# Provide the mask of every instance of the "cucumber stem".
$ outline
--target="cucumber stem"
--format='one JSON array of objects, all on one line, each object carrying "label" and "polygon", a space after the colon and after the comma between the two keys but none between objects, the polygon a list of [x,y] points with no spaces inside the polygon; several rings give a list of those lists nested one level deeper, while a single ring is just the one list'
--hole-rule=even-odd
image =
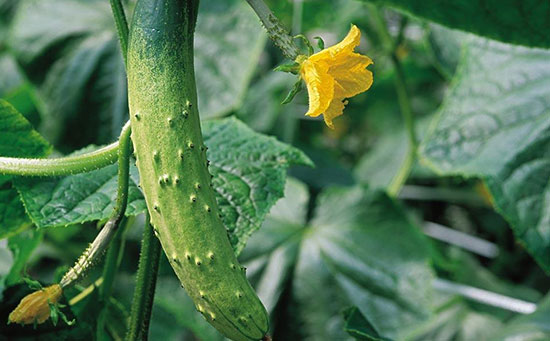
[{"label": "cucumber stem", "polygon": [[119,164],[118,171],[118,178],[117,199],[113,213],[98,235],[91,244],[79,258],[74,266],[65,274],[60,282],[61,287],[64,288],[72,284],[84,276],[87,270],[96,263],[106,249],[118,229],[124,215],[127,205],[129,174],[129,162],[131,151],[130,135],[131,131],[129,122],[127,123],[122,130],[119,141],[121,146],[118,149],[118,160]]},{"label": "cucumber stem", "polygon": [[124,239],[122,235],[126,227],[130,225],[127,218],[121,222],[122,227],[115,230],[113,239],[108,248],[104,263],[102,276],[103,280],[102,284],[99,288],[99,301],[102,308],[98,316],[96,328],[97,332],[96,335],[100,335],[104,334],[105,327],[107,320],[107,314],[109,302],[112,292],[113,285],[123,251],[124,247]]},{"label": "cucumber stem", "polygon": [[92,152],[80,155],[50,159],[36,159],[22,158],[0,157],[0,174],[4,175],[27,176],[63,176],[87,172],[107,166],[116,162],[119,143],[118,141]]},{"label": "cucumber stem", "polygon": [[160,241],[155,237],[153,229],[150,223],[150,218],[147,213],[146,217],[138,269],[136,277],[136,285],[133,298],[131,312],[129,328],[125,339],[128,341],[143,340],[147,340],[148,331],[154,297],[161,249]]},{"label": "cucumber stem", "polygon": [[124,62],[126,65],[127,57],[127,52],[129,31],[126,17],[122,3],[120,0],[110,0],[110,3],[116,27],[122,54]]},{"label": "cucumber stem", "polygon": [[255,12],[264,26],[269,36],[275,44],[275,45],[279,47],[285,56],[290,59],[295,60],[300,53],[298,48],[294,42],[288,31],[281,23],[264,2],[263,0],[246,0]]}]

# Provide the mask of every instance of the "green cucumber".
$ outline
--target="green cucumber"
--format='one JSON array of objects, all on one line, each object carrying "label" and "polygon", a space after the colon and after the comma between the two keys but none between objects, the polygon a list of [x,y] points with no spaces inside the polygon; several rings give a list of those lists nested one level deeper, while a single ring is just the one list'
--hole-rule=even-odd
[{"label": "green cucumber", "polygon": [[230,244],[220,216],[208,168],[199,119],[193,61],[193,36],[199,0],[138,0],[131,25],[127,60],[129,102],[133,144],[140,176],[140,182],[151,217],[151,222],[171,265],[183,286],[193,300],[198,311],[225,336],[234,340],[262,340],[268,331],[268,317],[264,307],[247,280],[244,268],[239,265]]}]

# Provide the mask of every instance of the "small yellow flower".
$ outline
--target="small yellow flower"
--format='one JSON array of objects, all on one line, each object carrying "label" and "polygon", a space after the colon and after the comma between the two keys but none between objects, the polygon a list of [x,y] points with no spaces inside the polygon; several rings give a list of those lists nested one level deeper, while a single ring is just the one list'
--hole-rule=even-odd
[{"label": "small yellow flower", "polygon": [[32,293],[24,297],[14,311],[10,313],[8,322],[22,324],[31,324],[35,323],[40,324],[44,323],[50,316],[50,304],[56,304],[62,296],[62,289],[59,284],[55,284]]},{"label": "small yellow flower", "polygon": [[333,119],[343,114],[344,107],[347,103],[346,98],[352,97],[369,89],[373,81],[373,73],[365,68],[373,62],[369,57],[353,52],[360,42],[360,30],[353,24],[348,35],[339,43],[310,56],[299,56],[296,61],[300,64],[300,76],[306,82],[309,98],[309,109],[306,116],[316,117],[322,114],[326,125],[334,130]]}]

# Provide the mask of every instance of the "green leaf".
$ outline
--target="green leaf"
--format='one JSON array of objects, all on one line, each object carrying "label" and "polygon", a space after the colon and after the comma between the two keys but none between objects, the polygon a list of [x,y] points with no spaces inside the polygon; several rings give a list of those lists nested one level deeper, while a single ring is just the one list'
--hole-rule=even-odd
[{"label": "green leaf", "polygon": [[[354,175],[358,182],[366,184],[372,188],[383,189],[387,188],[399,170],[407,155],[409,147],[407,132],[403,126],[395,128],[381,137],[378,142],[359,160],[354,170]],[[421,140],[425,135],[433,115],[418,119],[415,126],[416,134]],[[414,166],[411,177],[415,177],[416,174],[424,174],[431,172],[417,163]]]},{"label": "green leaf", "polygon": [[52,150],[47,141],[42,138],[33,128],[28,121],[9,104],[5,101],[0,99],[0,130],[3,134],[0,134],[0,156],[15,157],[39,157],[47,155]]},{"label": "green leaf", "polygon": [[550,296],[547,295],[538,305],[537,310],[531,314],[517,317],[508,322],[505,326],[493,335],[490,340],[494,341],[501,340],[520,340],[524,341],[531,340],[546,340],[550,338]]},{"label": "green leaf", "polygon": [[478,340],[486,340],[497,331],[503,327],[503,323],[494,316],[484,313],[480,313],[472,310],[468,303],[459,298],[446,295],[442,295],[438,293],[437,299],[439,303],[436,310],[437,314],[433,315],[432,318],[416,329],[409,339],[420,340],[459,340],[463,341]]},{"label": "green leaf", "polygon": [[453,30],[436,24],[431,24],[429,27],[429,32],[427,36],[427,41],[429,45],[429,50],[432,55],[434,64],[437,68],[447,79],[451,79],[455,72],[459,62],[462,52],[462,47],[465,41],[469,39],[468,34],[457,30]]},{"label": "green leaf", "polygon": [[[311,165],[309,159],[301,152],[272,138],[254,132],[241,122],[232,118],[208,121],[203,124],[205,143],[209,148],[207,156],[211,162],[210,169],[219,204],[230,239],[237,252],[241,250],[250,234],[258,228],[271,207],[283,194],[286,169],[293,164]],[[35,224],[40,227],[61,226],[93,220],[100,220],[108,218],[114,206],[116,196],[117,166],[111,165],[96,171],[59,178],[26,178],[17,180],[17,186],[28,213]],[[146,208],[145,202],[138,187],[139,175],[136,167],[132,165],[130,172],[129,201],[126,215],[134,215],[144,212]]]},{"label": "green leaf", "polygon": [[7,240],[0,240],[0,300],[3,296],[3,292],[6,285],[6,278],[9,274],[12,266],[14,262],[13,256],[9,249],[7,244]]},{"label": "green leaf", "polygon": [[344,317],[346,321],[344,328],[346,332],[347,332],[356,339],[359,340],[378,341],[387,340],[379,335],[370,323],[361,313],[356,307],[352,307],[344,312]]},{"label": "green leaf", "polygon": [[[110,215],[116,202],[117,180],[117,165],[112,165],[87,173],[83,173],[65,177],[31,178],[21,178],[16,181],[16,185],[28,214],[34,223],[40,228],[54,226],[64,226],[89,221],[107,219]],[[130,172],[127,215],[135,215],[145,211],[145,202],[138,187],[139,179],[137,168],[132,165]]]},{"label": "green leaf", "polygon": [[5,183],[0,190],[0,239],[8,237],[17,233],[31,224],[26,214],[18,194],[16,190],[12,187],[11,183]]},{"label": "green leaf", "polygon": [[247,3],[239,0],[228,0],[224,1],[201,1],[195,36],[195,72],[197,76],[197,88],[200,112],[203,119],[222,116],[241,106],[248,86],[266,41],[266,35],[256,15]]},{"label": "green leaf", "polygon": [[550,3],[546,1],[536,0],[510,1],[492,0],[453,0],[441,1],[437,0],[425,1],[393,0],[362,0],[394,7],[406,13],[450,27],[470,32],[505,42],[536,47],[550,47],[550,36],[548,32],[550,28],[550,22],[547,15],[550,10]]},{"label": "green leaf", "polygon": [[13,264],[10,269],[10,271],[6,278],[6,285],[10,286],[19,282],[23,277],[25,271],[25,267],[29,258],[38,245],[42,242],[44,232],[36,229],[28,229],[8,239],[8,246],[13,256]]},{"label": "green leaf", "polygon": [[484,178],[493,197],[495,207],[510,223],[516,236],[538,262],[543,269],[550,271],[550,118],[550,51],[517,47],[480,39],[474,39],[465,45],[464,55],[452,87],[446,98],[431,132],[420,148],[424,161],[441,174]]},{"label": "green leaf", "polygon": [[243,104],[236,113],[237,117],[242,120],[250,127],[256,131],[263,132],[268,132],[273,128],[279,115],[292,115],[302,113],[303,108],[296,109],[297,106],[294,102],[284,106],[280,104],[286,93],[293,83],[295,78],[287,74],[271,72],[260,78],[252,84],[246,94],[245,99]]},{"label": "green leaf", "polygon": [[242,250],[249,235],[260,227],[265,217],[275,202],[283,196],[286,173],[286,169],[292,165],[312,165],[311,161],[300,151],[273,138],[256,133],[241,122],[232,118],[219,121],[206,121],[203,127],[205,143],[209,148],[207,156],[211,161],[210,171],[213,176],[213,184],[218,196],[218,204],[224,218],[224,223],[230,234],[230,241],[238,253]]},{"label": "green leaf", "polygon": [[[50,151],[51,147],[33,128],[30,123],[7,102],[0,99],[0,143],[0,156],[19,157],[39,157],[47,155]],[[13,234],[30,224],[16,190],[12,186],[10,182],[11,177],[0,175],[0,238],[4,238]]]},{"label": "green leaf", "polygon": [[[308,199],[307,189],[299,183],[289,182],[285,198],[277,203],[261,230],[252,236],[247,247],[241,256],[251,278],[256,284],[256,290],[269,311],[281,310],[288,319],[280,322],[290,333],[300,333],[283,336],[287,339],[304,339],[327,340],[345,339],[344,321],[340,314],[341,310],[354,304],[378,334],[401,340],[410,330],[431,316],[431,282],[433,274],[428,264],[428,243],[418,229],[409,222],[400,207],[382,192],[372,192],[361,187],[328,189],[319,196],[313,219],[307,223],[306,218]],[[285,300],[281,300],[283,289],[287,290]]]},{"label": "green leaf", "polygon": [[92,143],[106,143],[119,134],[122,125],[127,118],[126,80],[123,62],[120,54],[111,12],[108,3],[103,1],[55,0],[23,0],[14,20],[10,42],[18,60],[23,66],[28,76],[38,87],[38,93],[43,103],[42,111],[44,115],[40,131],[55,144],[72,146],[77,148]]},{"label": "green leaf", "polygon": [[291,102],[294,98],[302,89],[302,80],[303,79],[299,78],[298,79],[291,90],[289,92],[285,98],[281,103],[282,105],[287,104]]}]

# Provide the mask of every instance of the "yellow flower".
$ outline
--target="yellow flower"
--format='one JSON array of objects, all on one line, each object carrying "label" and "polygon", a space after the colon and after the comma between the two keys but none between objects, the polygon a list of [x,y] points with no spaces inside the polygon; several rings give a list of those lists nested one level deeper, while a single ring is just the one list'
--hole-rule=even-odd
[{"label": "yellow flower", "polygon": [[9,314],[9,322],[21,324],[31,324],[35,323],[42,324],[50,317],[50,309],[49,304],[56,304],[62,296],[62,290],[60,284],[55,284],[32,293],[24,297],[14,311]]},{"label": "yellow flower", "polygon": [[299,56],[296,61],[300,64],[300,76],[306,82],[309,98],[309,109],[306,116],[316,117],[322,114],[326,125],[334,130],[333,119],[343,114],[344,107],[347,103],[346,98],[352,97],[369,89],[373,81],[373,73],[365,68],[374,62],[368,57],[354,52],[355,47],[359,46],[361,33],[356,26],[352,25],[348,35],[339,43],[310,56]]}]

